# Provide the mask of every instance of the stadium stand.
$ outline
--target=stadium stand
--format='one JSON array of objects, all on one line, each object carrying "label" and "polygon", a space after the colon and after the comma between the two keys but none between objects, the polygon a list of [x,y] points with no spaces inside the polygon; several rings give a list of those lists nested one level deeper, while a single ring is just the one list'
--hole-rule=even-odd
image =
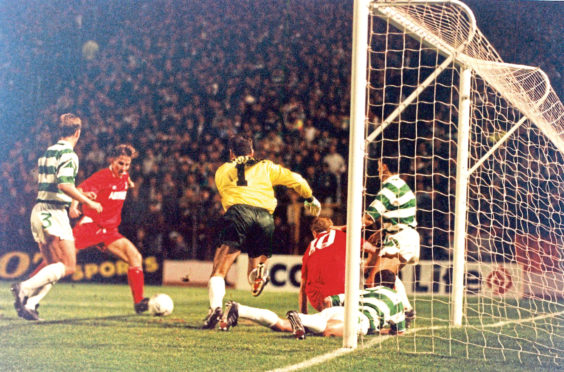
[{"label": "stadium stand", "polygon": [[[77,150],[81,161],[79,182],[105,164],[105,150],[114,143],[130,142],[142,153],[134,162],[131,172],[136,184],[124,208],[123,233],[146,253],[162,254],[166,258],[195,258],[208,261],[213,255],[212,237],[221,208],[213,180],[214,169],[226,158],[226,140],[232,133],[243,133],[255,139],[258,156],[279,162],[305,175],[329,206],[336,224],[343,222],[347,172],[322,166],[327,155],[335,152],[347,161],[352,1],[323,1],[253,2],[234,0],[195,2],[166,1],[69,3],[61,0],[46,2],[35,0],[2,5],[5,48],[0,76],[5,88],[0,100],[2,131],[12,128],[1,145],[5,155],[0,168],[0,240],[4,246],[35,250],[27,219],[36,193],[34,169],[39,150],[51,141],[49,128],[61,112],[72,111],[84,118],[85,131]],[[506,19],[515,19],[536,12],[546,17],[546,8],[537,4],[526,11],[514,6],[515,17],[502,18],[490,7],[489,21],[480,26],[504,56],[514,63],[534,61],[549,74],[557,93],[562,94],[562,58],[556,51],[547,55],[539,52],[537,39],[522,40],[519,48],[494,30]],[[307,245],[307,217],[295,211],[295,196],[280,188],[275,253],[302,253]],[[420,204],[449,205],[436,193],[430,192],[431,179],[414,180]],[[543,24],[543,38],[556,44],[562,20]],[[89,40],[95,40],[100,50],[84,59],[81,46]],[[422,230],[422,239],[445,237]],[[418,162],[419,166],[438,168],[450,165]]]}]

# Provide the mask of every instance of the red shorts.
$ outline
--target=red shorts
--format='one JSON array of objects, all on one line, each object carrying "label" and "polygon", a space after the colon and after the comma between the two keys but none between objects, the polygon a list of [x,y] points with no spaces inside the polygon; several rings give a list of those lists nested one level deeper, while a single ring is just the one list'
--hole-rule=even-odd
[{"label": "red shorts", "polygon": [[112,229],[104,229],[94,223],[78,223],[73,229],[73,233],[75,240],[75,244],[76,250],[80,250],[101,244],[104,246],[98,248],[104,251],[108,245],[119,239],[124,237],[120,234],[117,227]]}]

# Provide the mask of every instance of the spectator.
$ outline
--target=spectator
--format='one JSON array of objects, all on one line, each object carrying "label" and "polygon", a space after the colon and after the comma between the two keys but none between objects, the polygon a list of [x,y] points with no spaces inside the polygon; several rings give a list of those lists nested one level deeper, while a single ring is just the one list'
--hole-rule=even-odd
[{"label": "spectator", "polygon": [[339,179],[334,173],[330,172],[328,163],[323,163],[322,169],[318,172],[317,181],[314,187],[319,191],[318,193],[321,200],[324,204],[330,204],[337,203],[337,198]]},{"label": "spectator", "polygon": [[[178,201],[188,186],[187,175],[195,172],[196,186],[214,186],[209,180],[225,154],[225,139],[230,134],[247,134],[268,142],[268,133],[274,131],[286,143],[280,151],[285,164],[303,175],[308,162],[315,157],[324,158],[332,143],[344,159],[347,150],[349,65],[351,45],[350,34],[341,30],[351,29],[352,1],[319,4],[319,0],[297,4],[285,10],[293,29],[279,28],[275,3],[257,7],[239,0],[218,0],[212,4],[157,1],[151,6],[132,7],[130,0],[117,7],[97,7],[95,16],[83,3],[64,4],[38,3],[32,9],[16,1],[6,7],[6,48],[14,53],[3,54],[2,76],[6,77],[6,94],[0,102],[0,110],[4,150],[8,155],[1,167],[4,190],[14,187],[25,201],[6,216],[6,226],[25,226],[36,185],[24,170],[34,167],[38,149],[54,140],[47,129],[60,113],[58,107],[73,107],[85,117],[86,132],[77,151],[96,159],[96,142],[103,151],[108,139],[130,142],[141,152],[138,168],[132,170],[132,177],[145,176],[141,199],[148,200],[147,189],[153,197],[160,187],[161,173],[171,172],[179,188]],[[491,7],[483,2],[473,10],[495,20],[479,26],[504,58],[510,62],[538,65],[548,73],[557,92],[563,94],[561,54],[555,53],[558,48],[560,19],[551,4],[519,2],[519,7]],[[452,148],[443,138],[448,134],[443,130],[431,131],[442,123],[450,123],[449,110],[437,112],[436,122],[417,123],[418,137],[435,138],[434,153],[420,154],[424,161],[418,162],[418,172],[435,173],[437,184],[425,184],[445,196],[443,163],[431,171],[429,163],[436,156],[448,156]],[[101,47],[93,59],[84,60],[80,52],[80,41],[95,39]],[[497,31],[507,19],[517,19],[524,38]],[[337,201],[344,202],[346,172],[336,176],[340,185]],[[542,37],[531,29],[539,16],[545,19]],[[96,168],[87,161],[78,177],[83,179]],[[28,231],[16,229],[18,242],[32,240]],[[433,208],[437,211],[449,211],[447,198]],[[21,160],[23,167],[10,165],[25,151],[30,154]],[[269,149],[261,157],[272,160],[280,154]],[[124,218],[123,227],[131,232],[137,227]],[[41,18],[47,11],[57,14],[46,23]],[[76,14],[84,14],[81,28],[74,22]],[[34,104],[23,108],[19,102],[27,102],[31,96]],[[549,53],[541,52],[542,45],[549,45]],[[53,43],[49,35],[57,35],[59,42]],[[116,17],[124,22],[105,22]],[[200,14],[198,20],[191,19],[193,14]],[[440,226],[447,226],[449,221],[441,221]],[[373,93],[382,100],[381,91]],[[59,45],[67,46],[62,54]]]}]

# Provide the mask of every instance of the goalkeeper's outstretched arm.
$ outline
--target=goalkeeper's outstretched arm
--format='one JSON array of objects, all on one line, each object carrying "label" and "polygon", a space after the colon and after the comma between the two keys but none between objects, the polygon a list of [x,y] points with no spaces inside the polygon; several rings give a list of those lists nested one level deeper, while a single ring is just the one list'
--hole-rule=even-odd
[{"label": "goalkeeper's outstretched arm", "polygon": [[320,215],[321,209],[321,203],[313,196],[309,198],[307,198],[304,202],[304,207],[307,213],[313,216],[317,217]]}]

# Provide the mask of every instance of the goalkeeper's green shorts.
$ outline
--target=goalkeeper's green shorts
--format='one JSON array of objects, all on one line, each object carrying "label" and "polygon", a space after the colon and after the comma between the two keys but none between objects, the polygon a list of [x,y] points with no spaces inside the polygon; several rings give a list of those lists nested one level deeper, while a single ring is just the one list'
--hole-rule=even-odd
[{"label": "goalkeeper's green shorts", "polygon": [[215,246],[223,244],[248,254],[251,258],[263,255],[270,257],[272,254],[272,239],[274,231],[274,221],[273,217],[266,209],[242,204],[237,204],[230,207],[222,217],[220,221],[220,232]]}]

